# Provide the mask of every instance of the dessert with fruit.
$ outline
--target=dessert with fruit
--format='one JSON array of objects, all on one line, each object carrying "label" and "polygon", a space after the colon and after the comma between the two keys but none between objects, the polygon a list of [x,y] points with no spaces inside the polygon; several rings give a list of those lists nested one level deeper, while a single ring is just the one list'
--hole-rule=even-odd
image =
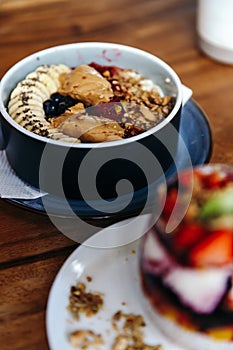
[{"label": "dessert with fruit", "polygon": [[[193,169],[184,170],[168,183],[168,186],[162,185],[158,191],[159,201],[164,204],[160,217],[152,229],[147,233],[143,239],[140,264],[143,292],[152,307],[156,320],[164,330],[188,348],[205,350],[206,349],[233,349],[233,167],[213,164],[197,167]],[[180,214],[183,210],[183,217],[171,230],[167,230],[170,220],[174,220],[174,215]]]}]

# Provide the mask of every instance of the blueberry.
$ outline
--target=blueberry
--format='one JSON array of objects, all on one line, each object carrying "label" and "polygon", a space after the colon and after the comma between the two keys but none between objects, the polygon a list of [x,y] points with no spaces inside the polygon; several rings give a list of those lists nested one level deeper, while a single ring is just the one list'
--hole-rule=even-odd
[{"label": "blueberry", "polygon": [[52,100],[46,100],[45,102],[44,100],[43,106],[46,116],[50,115],[51,116],[55,116],[57,112],[57,108],[55,104]]},{"label": "blueberry", "polygon": [[64,102],[60,102],[57,107],[57,114],[60,115],[64,113],[66,111],[67,107],[66,103]]},{"label": "blueberry", "polygon": [[50,96],[52,100],[52,102],[53,100],[55,104],[58,104],[63,101],[65,96],[64,96],[59,93],[56,92],[54,93]]},{"label": "blueberry", "polygon": [[64,101],[66,104],[67,108],[68,108],[75,105],[77,102],[75,99],[68,95],[66,96],[64,96]]}]

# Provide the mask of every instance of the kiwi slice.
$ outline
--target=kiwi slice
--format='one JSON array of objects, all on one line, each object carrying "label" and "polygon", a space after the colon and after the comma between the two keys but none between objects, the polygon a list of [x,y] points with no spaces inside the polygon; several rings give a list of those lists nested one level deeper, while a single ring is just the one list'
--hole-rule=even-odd
[{"label": "kiwi slice", "polygon": [[224,190],[213,195],[203,206],[200,212],[200,219],[206,220],[226,214],[233,214],[233,187],[231,187]]}]

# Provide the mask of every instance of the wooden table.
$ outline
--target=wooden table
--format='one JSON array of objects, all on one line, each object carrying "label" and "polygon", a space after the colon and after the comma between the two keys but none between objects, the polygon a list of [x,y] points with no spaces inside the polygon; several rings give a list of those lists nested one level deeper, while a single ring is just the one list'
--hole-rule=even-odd
[{"label": "wooden table", "polygon": [[[220,162],[233,163],[233,111],[232,102],[233,66],[228,66],[209,59],[199,51],[196,30],[196,0],[101,0],[97,1],[89,0],[0,0],[0,45],[1,53],[0,78],[16,62],[31,53],[54,45],[82,41],[107,41],[131,45],[149,51],[163,59],[174,68],[183,82],[193,90],[193,97],[207,113],[213,133],[214,146],[211,162]],[[45,328],[45,313],[48,294],[53,281],[58,271],[69,254],[76,248],[77,244],[63,235],[53,226],[48,217],[15,206],[4,200],[0,200],[0,343],[1,350],[48,350]]]}]

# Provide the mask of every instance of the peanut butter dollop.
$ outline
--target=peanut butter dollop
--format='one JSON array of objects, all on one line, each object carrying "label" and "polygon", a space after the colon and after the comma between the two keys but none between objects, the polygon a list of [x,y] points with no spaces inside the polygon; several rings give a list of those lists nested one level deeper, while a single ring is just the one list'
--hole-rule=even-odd
[{"label": "peanut butter dollop", "polygon": [[75,105],[67,109],[63,114],[56,118],[52,118],[51,121],[51,125],[55,128],[59,128],[62,123],[64,123],[65,120],[74,115],[77,115],[83,112],[85,112],[85,109],[83,103],[80,102]]},{"label": "peanut butter dollop", "polygon": [[94,116],[84,115],[73,115],[63,121],[59,128],[64,134],[74,137],[79,138],[83,142],[100,142],[113,141],[122,139],[124,133],[124,129],[116,122]]},{"label": "peanut butter dollop", "polygon": [[61,89],[61,93],[67,94],[76,99],[80,100],[88,105],[95,105],[101,102],[109,102],[111,97],[115,96],[114,95],[111,85],[99,72],[93,68],[87,65],[80,65],[73,70],[69,73],[65,73],[60,76]]}]

